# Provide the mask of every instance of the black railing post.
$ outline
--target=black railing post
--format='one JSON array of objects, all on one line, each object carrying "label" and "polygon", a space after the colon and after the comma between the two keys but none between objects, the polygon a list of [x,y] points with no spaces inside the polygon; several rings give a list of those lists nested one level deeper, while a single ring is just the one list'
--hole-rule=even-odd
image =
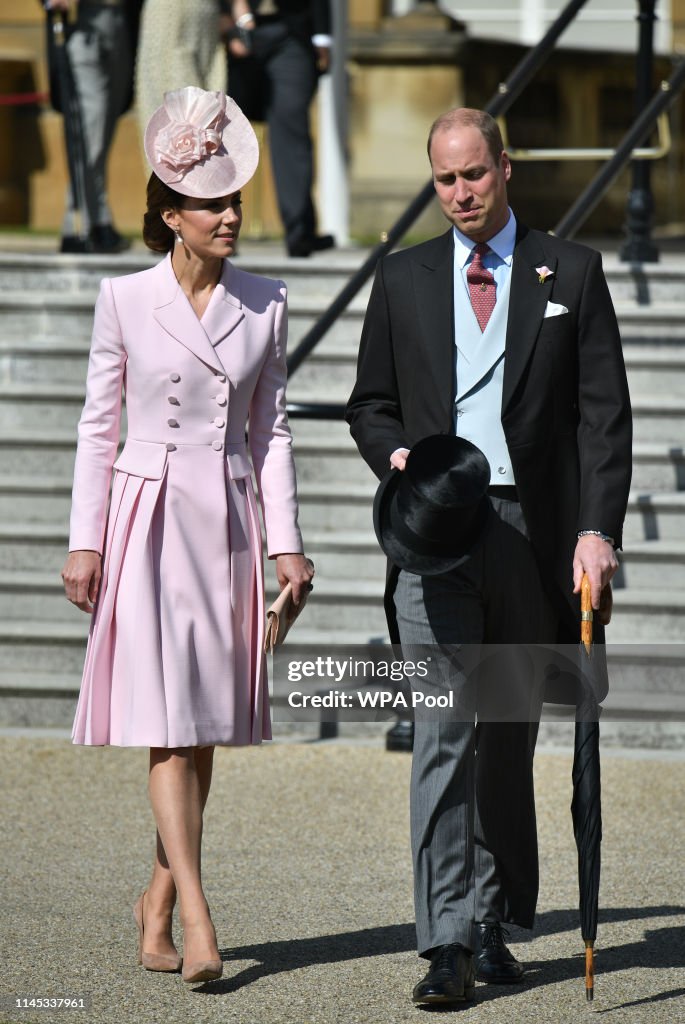
[{"label": "black railing post", "polygon": [[[620,260],[628,262],[656,262],[660,258],[658,249],[651,239],[651,231],[653,211],[653,198],[651,188],[651,170],[649,161],[635,160],[632,169],[632,186],[628,198],[625,228],[626,240],[620,251]],[[639,42],[636,63],[636,116],[640,115],[650,99],[652,91],[653,65],[653,42],[656,0],[639,0]]]}]

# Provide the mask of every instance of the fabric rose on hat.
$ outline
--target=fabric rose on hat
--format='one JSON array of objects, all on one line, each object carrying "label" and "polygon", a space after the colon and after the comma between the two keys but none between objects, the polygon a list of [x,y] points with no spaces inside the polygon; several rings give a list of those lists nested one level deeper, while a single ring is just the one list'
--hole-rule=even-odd
[{"label": "fabric rose on hat", "polygon": [[165,93],[164,107],[170,122],[160,130],[155,141],[156,160],[179,172],[175,180],[180,180],[189,169],[219,149],[222,139],[220,124],[224,114],[226,102],[223,93],[207,92],[197,87],[187,87],[180,90]]}]

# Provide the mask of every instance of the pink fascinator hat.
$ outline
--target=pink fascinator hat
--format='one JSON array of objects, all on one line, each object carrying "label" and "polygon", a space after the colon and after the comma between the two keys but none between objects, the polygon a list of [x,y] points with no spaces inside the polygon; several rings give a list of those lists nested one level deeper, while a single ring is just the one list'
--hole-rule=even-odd
[{"label": "pink fascinator hat", "polygon": [[252,126],[233,99],[220,92],[206,91],[197,87],[190,86],[164,94],[164,103],[152,115],[145,131],[144,148],[152,169],[159,179],[181,194],[200,199],[217,198],[237,191],[249,181],[256,169],[259,157],[258,142]]}]

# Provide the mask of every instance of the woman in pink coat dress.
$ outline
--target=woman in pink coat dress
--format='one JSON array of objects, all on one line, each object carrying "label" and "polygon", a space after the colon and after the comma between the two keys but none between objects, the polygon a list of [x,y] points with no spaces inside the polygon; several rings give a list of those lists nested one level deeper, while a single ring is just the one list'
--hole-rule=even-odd
[{"label": "woman in pink coat dress", "polygon": [[[254,744],[271,737],[263,646],[264,608],[260,523],[250,475],[253,468],[264,518],[268,556],[275,559],[279,586],[292,582],[296,603],[310,585],[313,567],[302,553],[290,432],[285,411],[286,294],[284,284],[246,273],[231,265],[241,223],[240,189],[254,173],[259,155],[254,131],[236,104],[224,95],[190,87],[169,94],[149,122],[144,145],[154,172],[149,182],[144,237],[150,248],[168,255],[152,270],[103,281],[96,307],[84,410],[80,421],[73,493],[69,555],[63,573],[68,598],[93,617],[73,734],[74,743],[150,747],[150,798],[158,829],[152,879],[133,910],[139,933],[139,960],[148,970],[179,971],[188,983],[220,977],[222,970],[216,936],[200,880],[202,817],[210,786],[214,746]],[[183,962],[173,943],[171,922],[177,894],[184,935]],[[126,394],[128,437],[117,459],[123,387]]]}]

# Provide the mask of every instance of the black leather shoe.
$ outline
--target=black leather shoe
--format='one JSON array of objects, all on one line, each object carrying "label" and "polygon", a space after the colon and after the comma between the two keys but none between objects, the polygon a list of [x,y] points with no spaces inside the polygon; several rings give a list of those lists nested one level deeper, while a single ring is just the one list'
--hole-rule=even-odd
[{"label": "black leather shoe", "polygon": [[82,237],[75,235],[66,235],[61,237],[59,253],[74,254],[80,254],[91,253],[94,251],[89,238]]},{"label": "black leather shoe", "polygon": [[110,223],[105,225],[97,225],[91,229],[90,238],[92,249],[95,253],[111,254],[124,252],[130,248],[130,242],[116,231]]},{"label": "black leather shoe", "polygon": [[437,947],[432,955],[430,968],[423,980],[416,985],[413,991],[413,1002],[432,1005],[446,1005],[460,1003],[475,999],[475,979],[472,953],[460,944],[456,943]]},{"label": "black leather shoe", "polygon": [[385,744],[387,751],[401,751],[411,753],[413,749],[414,735],[414,723],[410,721],[400,719],[396,723],[386,734]]},{"label": "black leather shoe", "polygon": [[312,253],[326,250],[335,247],[335,238],[331,234],[319,236],[306,236],[288,245],[288,252],[291,257],[309,257]]},{"label": "black leather shoe", "polygon": [[480,935],[481,949],[476,958],[476,979],[482,982],[501,984],[508,984],[521,982],[524,972],[523,968],[510,952],[504,941],[504,934],[508,934],[497,921],[490,923],[479,923],[478,928]]}]

